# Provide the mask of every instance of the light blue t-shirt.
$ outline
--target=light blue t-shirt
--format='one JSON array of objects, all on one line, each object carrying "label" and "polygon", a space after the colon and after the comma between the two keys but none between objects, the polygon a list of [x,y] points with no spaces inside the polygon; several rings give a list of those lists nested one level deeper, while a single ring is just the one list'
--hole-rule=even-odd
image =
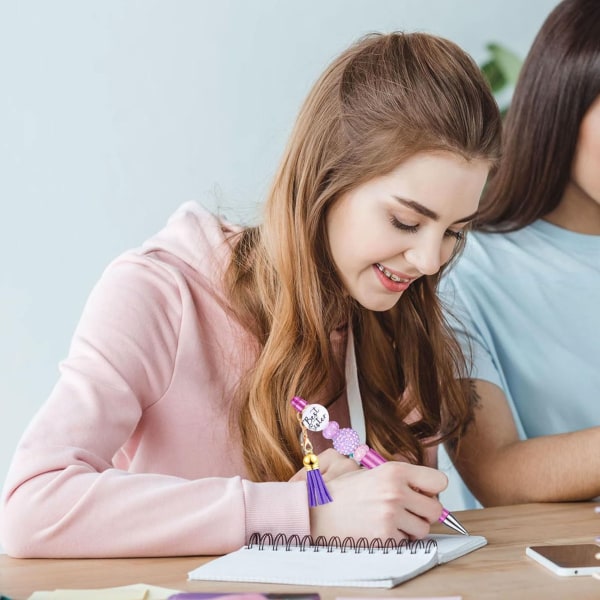
[{"label": "light blue t-shirt", "polygon": [[600,236],[577,234],[539,219],[529,226],[518,231],[500,234],[470,233],[464,253],[440,284],[440,294],[449,311],[461,322],[450,319],[467,355],[472,354],[471,377],[492,382],[503,390],[510,403],[521,439],[578,430],[600,424]]}]

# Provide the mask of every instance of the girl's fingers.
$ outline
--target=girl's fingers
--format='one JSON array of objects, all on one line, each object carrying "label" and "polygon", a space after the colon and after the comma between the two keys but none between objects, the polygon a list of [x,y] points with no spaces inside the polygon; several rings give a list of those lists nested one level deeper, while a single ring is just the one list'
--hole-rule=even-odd
[{"label": "girl's fingers", "polygon": [[414,489],[429,496],[436,496],[446,488],[448,484],[448,479],[446,475],[437,469],[415,465],[411,465],[405,464],[406,471],[407,483]]},{"label": "girl's fingers", "polygon": [[320,470],[325,481],[329,481],[335,478],[348,473],[359,470],[360,466],[353,460],[341,454],[333,449],[328,449],[318,455],[318,457]]}]

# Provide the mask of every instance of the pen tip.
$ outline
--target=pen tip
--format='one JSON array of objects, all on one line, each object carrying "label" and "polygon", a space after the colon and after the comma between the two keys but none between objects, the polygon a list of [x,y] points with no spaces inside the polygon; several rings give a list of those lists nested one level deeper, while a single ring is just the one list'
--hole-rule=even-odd
[{"label": "pen tip", "polygon": [[440,520],[443,524],[463,535],[469,535],[468,531],[462,525],[452,514],[445,510],[445,515],[443,515],[443,521],[441,518]]}]

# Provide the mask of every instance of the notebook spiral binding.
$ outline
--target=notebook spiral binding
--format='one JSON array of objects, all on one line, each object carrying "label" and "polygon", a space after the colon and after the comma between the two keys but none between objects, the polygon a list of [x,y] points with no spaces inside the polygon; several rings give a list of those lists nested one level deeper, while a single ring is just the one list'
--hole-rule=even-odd
[{"label": "notebook spiral binding", "polygon": [[404,540],[397,541],[392,538],[385,539],[375,538],[369,541],[365,536],[357,539],[353,537],[346,537],[342,540],[338,535],[328,538],[320,536],[315,539],[309,535],[301,537],[295,534],[288,536],[282,533],[276,535],[268,534],[253,533],[250,537],[247,545],[249,549],[255,548],[259,550],[284,551],[298,550],[302,552],[339,552],[343,553],[350,552],[358,553],[365,552],[371,554],[378,552],[385,554],[392,553],[402,554],[407,553],[415,554],[419,552],[429,553],[437,547],[437,543],[434,539],[418,540]]}]

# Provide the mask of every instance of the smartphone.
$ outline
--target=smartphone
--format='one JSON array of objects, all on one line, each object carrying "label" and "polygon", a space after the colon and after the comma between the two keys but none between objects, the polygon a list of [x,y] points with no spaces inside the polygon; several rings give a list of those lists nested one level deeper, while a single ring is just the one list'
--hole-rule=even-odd
[{"label": "smartphone", "polygon": [[579,576],[590,575],[594,573],[600,573],[600,544],[572,544],[537,546],[526,547],[526,555],[537,561],[557,575],[564,576]]}]

